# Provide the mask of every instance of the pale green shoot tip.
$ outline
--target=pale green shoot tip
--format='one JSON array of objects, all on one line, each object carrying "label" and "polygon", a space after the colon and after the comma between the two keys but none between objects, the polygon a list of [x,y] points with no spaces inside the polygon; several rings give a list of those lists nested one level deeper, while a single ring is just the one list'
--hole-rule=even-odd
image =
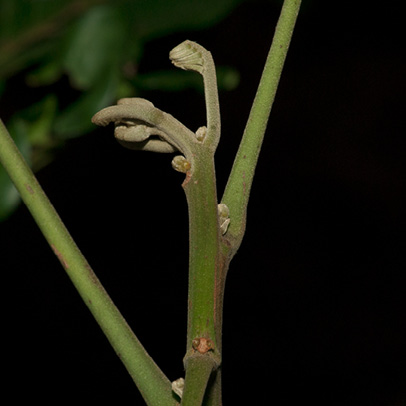
[{"label": "pale green shoot tip", "polygon": [[175,66],[185,70],[189,70],[198,72],[203,75],[204,67],[204,59],[202,53],[205,51],[203,47],[192,41],[186,40],[171,50],[169,56],[172,62]]}]

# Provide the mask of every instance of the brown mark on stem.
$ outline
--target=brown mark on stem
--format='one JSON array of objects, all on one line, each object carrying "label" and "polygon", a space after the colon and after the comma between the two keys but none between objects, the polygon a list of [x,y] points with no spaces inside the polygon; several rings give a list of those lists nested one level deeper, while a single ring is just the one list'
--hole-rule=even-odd
[{"label": "brown mark on stem", "polygon": [[86,269],[90,278],[90,279],[94,285],[100,286],[101,285],[99,280],[89,264],[87,263],[86,262],[85,267]]},{"label": "brown mark on stem", "polygon": [[[191,171],[187,171],[186,174],[185,180],[183,181],[182,185],[183,189],[189,182],[192,176]],[[197,181],[195,181],[195,184],[197,184]]]},{"label": "brown mark on stem", "polygon": [[69,269],[69,265],[68,263],[63,256],[56,247],[52,244],[51,243],[51,247],[54,253],[57,257],[65,269]]},{"label": "brown mark on stem", "polygon": [[26,190],[28,191],[30,195],[34,195],[35,192],[34,191],[31,186],[27,183],[25,185]]},{"label": "brown mark on stem", "polygon": [[193,349],[199,352],[199,353],[204,354],[211,350],[215,349],[214,348],[212,340],[202,337],[197,338],[193,339],[192,344]]}]

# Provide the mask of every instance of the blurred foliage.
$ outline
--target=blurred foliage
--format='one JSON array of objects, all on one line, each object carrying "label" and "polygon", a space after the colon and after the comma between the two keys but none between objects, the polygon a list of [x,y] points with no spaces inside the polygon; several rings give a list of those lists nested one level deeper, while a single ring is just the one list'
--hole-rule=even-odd
[{"label": "blurred foliage", "polygon": [[[178,31],[204,29],[218,22],[244,0],[34,0],[0,0],[0,96],[13,93],[11,78],[22,77],[27,88],[44,88],[45,92],[11,117],[6,124],[21,149],[35,171],[53,160],[53,152],[62,146],[67,139],[80,136],[93,129],[90,119],[95,112],[123,97],[136,96],[140,91],[157,89],[173,91],[182,90],[186,87],[200,88],[202,84],[198,76],[172,70],[138,74],[137,70],[146,42]],[[0,220],[7,218],[19,202],[17,193],[0,165]],[[238,74],[232,68],[220,67],[218,73],[220,88],[233,89],[238,83]],[[58,84],[67,77],[75,95],[66,96],[66,88]],[[7,101],[3,100],[1,106],[7,105]]]}]

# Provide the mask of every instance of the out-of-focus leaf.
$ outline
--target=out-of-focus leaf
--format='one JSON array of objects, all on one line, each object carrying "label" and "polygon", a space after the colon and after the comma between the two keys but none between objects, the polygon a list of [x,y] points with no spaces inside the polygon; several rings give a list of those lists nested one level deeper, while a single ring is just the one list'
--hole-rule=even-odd
[{"label": "out-of-focus leaf", "polygon": [[44,98],[41,102],[36,104],[32,110],[40,109],[37,114],[34,120],[31,121],[28,135],[32,150],[32,169],[35,171],[43,167],[53,160],[54,151],[54,147],[57,147],[56,142],[53,136],[53,127],[57,111],[57,100],[56,95],[50,94]]},{"label": "out-of-focus leaf", "polygon": [[115,101],[122,98],[131,97],[136,97],[138,89],[135,88],[134,84],[127,80],[121,80],[117,88],[116,100]]},{"label": "out-of-focus leaf", "polygon": [[101,81],[92,89],[84,93],[77,101],[72,104],[63,112],[57,118],[54,129],[57,136],[63,139],[71,138],[79,136],[95,128],[91,122],[91,118],[96,112],[112,103],[116,98],[119,82],[119,77],[118,72],[110,72],[110,76],[105,77],[103,81]]},{"label": "out-of-focus leaf", "polygon": [[126,4],[129,13],[134,16],[135,21],[133,25],[136,35],[145,38],[154,38],[171,32],[185,30],[206,28],[216,23],[235,7],[243,1],[241,0],[170,0],[157,0],[153,1],[149,0],[136,0]]},{"label": "out-of-focus leaf", "polygon": [[[14,74],[20,70],[25,69],[30,65],[39,61],[43,58],[53,54],[58,47],[58,38],[55,32],[59,27],[56,23],[52,29],[47,25],[50,19],[64,6],[69,4],[69,0],[43,0],[39,1],[27,0],[0,0],[0,76],[5,77]],[[39,37],[44,37],[44,40],[39,40]]]},{"label": "out-of-focus leaf", "polygon": [[42,100],[26,109],[23,116],[26,118],[27,134],[31,145],[35,147],[40,146],[45,146],[49,144],[52,131],[53,124],[57,110],[57,99],[54,94],[50,94]]},{"label": "out-of-focus leaf", "polygon": [[37,69],[31,72],[27,75],[26,80],[27,84],[32,87],[47,86],[56,83],[61,76],[62,72],[62,68],[61,61],[57,59],[53,59],[47,63],[46,62]]},{"label": "out-of-focus leaf", "polygon": [[4,41],[8,38],[14,38],[17,34],[33,26],[37,23],[42,21],[52,15],[71,0],[42,0],[38,1],[28,0],[0,0],[0,39]]},{"label": "out-of-focus leaf", "polygon": [[[3,221],[13,213],[20,203],[20,197],[14,185],[2,165],[0,163],[0,221]],[[15,143],[26,160],[30,163],[30,152],[31,148],[28,135],[27,126],[25,122],[21,119],[15,119],[10,122],[7,127],[12,135]]]},{"label": "out-of-focus leaf", "polygon": [[33,170],[35,171],[44,166],[52,160],[53,156],[53,148],[57,146],[53,134],[53,127],[55,118],[57,111],[57,100],[56,95],[50,94],[40,101],[28,107],[14,116],[8,126],[11,133],[15,135],[18,140],[26,140],[25,144],[22,144],[25,148],[24,156],[29,157]]},{"label": "out-of-focus leaf", "polygon": [[217,78],[219,89],[229,91],[233,90],[237,88],[240,82],[240,75],[238,71],[234,68],[226,66],[219,66],[217,69]]},{"label": "out-of-focus leaf", "polygon": [[169,91],[179,91],[190,88],[201,90],[203,89],[202,77],[194,72],[174,70],[161,70],[143,74],[138,74],[133,81],[137,88],[146,91],[150,90]]},{"label": "out-of-focus leaf", "polygon": [[[202,77],[194,72],[175,70],[162,70],[144,74],[140,74],[134,79],[134,83],[138,89],[147,90],[156,90],[172,92],[173,91],[181,91],[186,89],[193,88],[199,91],[203,91],[203,84]],[[219,89],[232,90],[238,86],[239,82],[239,74],[235,69],[230,67],[221,66],[216,69],[218,85]]]},{"label": "out-of-focus leaf", "polygon": [[0,77],[6,78],[22,70],[41,62],[43,58],[45,58],[54,52],[57,45],[57,41],[45,41],[32,47],[24,52],[20,53],[9,59],[5,58],[7,55],[0,54]]},{"label": "out-of-focus leaf", "polygon": [[0,197],[1,195],[0,204],[0,222],[8,218],[15,210],[18,206],[20,202],[20,197],[17,191],[3,167],[0,164]]},{"label": "out-of-focus leaf", "polygon": [[104,80],[103,76],[110,70],[116,68],[122,59],[123,55],[123,47],[126,42],[127,29],[126,21],[116,7],[104,5],[92,8],[83,16],[77,24],[72,34],[67,47],[67,51],[64,60],[64,67],[69,74],[75,86],[81,89],[88,89],[97,83]]}]

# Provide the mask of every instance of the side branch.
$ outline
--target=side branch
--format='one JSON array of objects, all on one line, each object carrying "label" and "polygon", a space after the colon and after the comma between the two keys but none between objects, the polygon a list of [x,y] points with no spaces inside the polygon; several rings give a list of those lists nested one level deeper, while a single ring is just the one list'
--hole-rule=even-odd
[{"label": "side branch", "polygon": [[253,103],[246,127],[221,202],[228,206],[230,213],[230,223],[227,236],[233,246],[234,253],[238,248],[243,238],[245,230],[247,207],[255,169],[267,125],[269,116],[279,82],[301,3],[301,0],[285,0],[281,12],[276,28],[275,33],[262,75],[255,99]]},{"label": "side branch", "polygon": [[8,173],[39,227],[87,306],[93,315],[140,390],[147,404],[151,406],[157,406],[162,405],[175,406],[176,402],[173,396],[170,382],[150,357],[134,334],[117,308],[112,301],[75,243],[29,167],[24,160],[0,119],[0,161]]}]

